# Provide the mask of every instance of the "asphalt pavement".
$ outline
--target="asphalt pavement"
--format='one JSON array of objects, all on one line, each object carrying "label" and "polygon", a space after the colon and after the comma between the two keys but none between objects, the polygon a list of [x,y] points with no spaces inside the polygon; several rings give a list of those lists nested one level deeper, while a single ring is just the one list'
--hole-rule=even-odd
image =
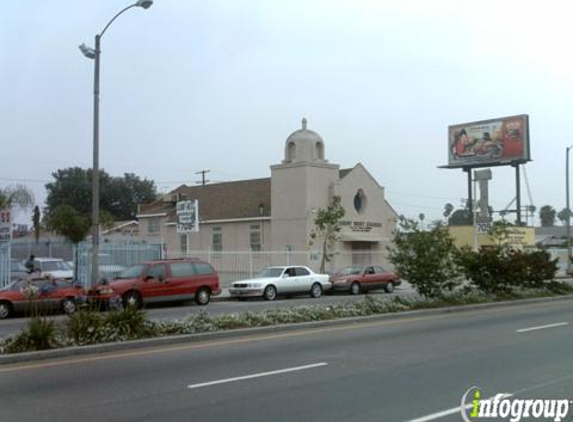
[{"label": "asphalt pavement", "polygon": [[[463,394],[474,386],[480,387],[484,398],[507,392],[515,398],[556,398],[573,399],[573,300],[565,300],[449,313],[420,314],[390,319],[286,332],[248,335],[240,337],[30,363],[0,366],[0,398],[1,420],[14,422],[43,420],[53,422],[78,421],[237,421],[261,422],[302,421],[409,421],[461,421],[459,406]],[[572,408],[566,420],[573,416]]]}]

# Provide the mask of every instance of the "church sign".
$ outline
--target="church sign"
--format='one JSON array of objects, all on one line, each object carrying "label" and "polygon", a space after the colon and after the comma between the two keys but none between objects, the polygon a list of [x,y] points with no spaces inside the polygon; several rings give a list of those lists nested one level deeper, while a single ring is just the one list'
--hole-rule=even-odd
[{"label": "church sign", "polygon": [[382,224],[378,222],[362,221],[341,221],[340,223],[341,227],[348,227],[351,231],[356,232],[370,232],[374,228],[381,228]]}]

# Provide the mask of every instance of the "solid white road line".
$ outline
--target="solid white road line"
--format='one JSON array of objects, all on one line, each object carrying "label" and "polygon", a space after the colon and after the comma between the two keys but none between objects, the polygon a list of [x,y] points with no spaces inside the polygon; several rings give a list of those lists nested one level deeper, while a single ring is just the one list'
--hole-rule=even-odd
[{"label": "solid white road line", "polygon": [[272,371],[231,378],[218,380],[207,382],[189,385],[188,386],[189,389],[199,388],[214,385],[233,382],[262,377],[269,376],[291,372],[298,371],[320,367],[328,365],[328,363],[322,362],[318,363],[295,367]]},{"label": "solid white road line", "polygon": [[551,328],[568,325],[570,323],[566,322],[559,322],[561,323],[557,323],[540,326],[527,328],[521,329],[516,330],[517,333],[521,333],[538,330],[544,329]]},{"label": "solid white road line", "polygon": [[[461,409],[461,405],[453,408],[445,410],[428,415],[418,418],[409,420],[404,422],[426,422],[431,421],[445,417],[453,414],[460,413]],[[464,406],[465,410],[469,409],[473,407],[473,403],[470,403]],[[503,398],[513,397],[513,394],[506,393],[501,397]],[[494,397],[486,399],[491,401]]]}]

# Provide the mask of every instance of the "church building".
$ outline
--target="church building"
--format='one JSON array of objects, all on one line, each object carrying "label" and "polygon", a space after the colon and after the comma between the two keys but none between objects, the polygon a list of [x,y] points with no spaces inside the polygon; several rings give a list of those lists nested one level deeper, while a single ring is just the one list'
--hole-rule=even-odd
[{"label": "church building", "polygon": [[[267,252],[291,251],[297,253],[296,263],[317,269],[320,262],[321,241],[309,246],[317,210],[326,208],[335,196],[339,196],[345,211],[340,239],[336,246],[335,261],[329,267],[382,261],[379,256],[384,256],[399,217],[386,200],[384,190],[360,162],[351,168],[341,169],[338,164],[330,163],[325,157],[325,142],[317,133],[307,128],[307,121],[303,118],[301,129],[295,131],[286,139],[283,162],[270,166],[271,178],[236,181],[195,186],[182,185],[155,202],[140,205],[138,216],[139,222],[139,237],[148,241],[164,241],[169,255],[193,255],[197,251],[217,253],[246,251]],[[198,200],[199,232],[179,235],[176,229],[176,202],[185,200]]]}]

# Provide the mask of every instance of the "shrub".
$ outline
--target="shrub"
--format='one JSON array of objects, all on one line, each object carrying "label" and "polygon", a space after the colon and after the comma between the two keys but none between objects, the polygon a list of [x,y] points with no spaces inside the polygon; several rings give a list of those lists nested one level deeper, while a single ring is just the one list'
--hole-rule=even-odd
[{"label": "shrub", "polygon": [[144,311],[131,307],[116,311],[112,311],[105,313],[101,313],[90,309],[82,310],[70,316],[67,325],[68,336],[72,339],[75,344],[80,345],[92,344],[106,342],[130,340],[147,337],[155,334],[154,324],[146,320]]},{"label": "shrub", "polygon": [[394,235],[394,247],[389,247],[389,259],[394,264],[396,271],[416,289],[419,294],[428,298],[439,298],[459,285],[461,281],[459,277],[461,273],[456,258],[457,249],[452,238],[446,228],[439,225],[428,231],[420,230],[417,223],[411,220],[401,219],[400,224],[401,230]]},{"label": "shrub", "polygon": [[44,350],[54,348],[60,346],[58,339],[59,334],[58,329],[54,320],[37,316],[30,319],[25,328],[19,333],[5,340],[4,345],[4,349],[5,353],[16,353],[28,351],[33,351]]},{"label": "shrub", "polygon": [[134,307],[127,307],[121,310],[108,312],[105,316],[104,321],[104,325],[114,329],[119,337],[127,339],[134,339],[149,336],[153,331],[153,327],[146,320],[145,312]]},{"label": "shrub", "polygon": [[499,246],[481,248],[476,252],[467,247],[460,250],[457,255],[457,261],[465,276],[473,286],[484,292],[493,293],[506,293],[517,287],[526,288],[542,288],[547,281],[554,279],[557,269],[557,260],[551,260],[550,255],[545,251],[524,252],[520,251],[507,250]]},{"label": "shrub", "polygon": [[67,323],[67,332],[69,337],[78,345],[91,344],[96,343],[103,340],[101,329],[103,322],[103,315],[96,311],[89,309],[83,309],[69,316]]}]

